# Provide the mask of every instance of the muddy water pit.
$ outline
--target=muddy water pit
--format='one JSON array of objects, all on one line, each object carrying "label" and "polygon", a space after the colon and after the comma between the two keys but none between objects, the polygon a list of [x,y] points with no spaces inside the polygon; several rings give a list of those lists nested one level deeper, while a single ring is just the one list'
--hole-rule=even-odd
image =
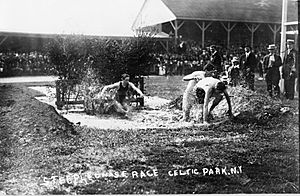
[{"label": "muddy water pit", "polygon": [[182,114],[181,110],[171,109],[161,109],[161,107],[165,105],[171,101],[157,97],[151,97],[149,96],[145,97],[145,109],[139,110],[133,110],[128,118],[124,118],[112,115],[96,115],[98,116],[87,115],[84,111],[83,105],[80,104],[76,105],[71,105],[68,110],[58,110],[55,104],[56,99],[55,96],[55,88],[47,86],[34,86],[29,88],[36,90],[44,94],[46,96],[40,96],[36,97],[36,99],[52,106],[56,109],[58,113],[67,119],[75,124],[80,124],[80,126],[85,126],[93,128],[110,129],[136,129],[159,128],[177,128],[189,126],[193,126],[196,124],[188,123],[184,123],[180,121]]}]

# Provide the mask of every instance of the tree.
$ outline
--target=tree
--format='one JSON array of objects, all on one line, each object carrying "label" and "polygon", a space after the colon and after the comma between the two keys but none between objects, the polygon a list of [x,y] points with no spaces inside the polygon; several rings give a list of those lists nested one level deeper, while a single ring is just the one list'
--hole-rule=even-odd
[{"label": "tree", "polygon": [[[68,101],[71,93],[80,84],[86,86],[78,89],[98,89],[95,91],[84,91],[85,98],[92,100],[95,98],[95,92],[97,92],[101,89],[103,85],[113,83],[120,80],[121,75],[124,73],[128,73],[133,80],[137,76],[148,75],[150,66],[155,60],[152,54],[154,53],[154,43],[151,37],[143,36],[128,39],[120,41],[108,39],[100,39],[83,36],[71,35],[73,36],[59,36],[56,38],[48,45],[47,50],[51,64],[53,68],[48,70],[54,70],[53,74],[58,75],[60,80],[57,83],[57,93],[62,95],[57,95],[57,99],[62,100],[62,104],[64,104],[66,96]],[[92,80],[95,82],[86,82]],[[88,87],[87,85],[93,85]]]}]

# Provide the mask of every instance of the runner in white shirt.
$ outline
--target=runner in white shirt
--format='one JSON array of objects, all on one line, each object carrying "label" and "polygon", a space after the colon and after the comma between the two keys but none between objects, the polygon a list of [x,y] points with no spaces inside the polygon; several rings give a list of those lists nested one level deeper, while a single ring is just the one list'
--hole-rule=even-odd
[{"label": "runner in white shirt", "polygon": [[194,72],[190,74],[185,76],[183,79],[183,81],[188,81],[188,84],[183,95],[182,105],[183,115],[183,121],[187,121],[186,122],[190,120],[190,111],[192,107],[196,100],[196,95],[194,91],[193,93],[193,90],[198,81],[199,81],[204,78],[205,78],[205,71],[194,71]]},{"label": "runner in white shirt", "polygon": [[[216,106],[220,103],[223,97],[222,93],[223,94],[225,95],[226,100],[228,104],[228,112],[227,112],[230,117],[233,117],[231,104],[229,96],[226,90],[226,88],[225,84],[218,79],[211,77],[206,77],[208,78],[204,78],[201,80],[195,85],[194,90],[196,93],[197,99],[199,102],[199,104],[203,104],[202,108],[203,116],[203,123],[207,125],[209,124],[208,121],[208,116],[211,116],[211,113]],[[215,98],[212,105],[210,109],[208,111],[208,105],[211,97]]]}]

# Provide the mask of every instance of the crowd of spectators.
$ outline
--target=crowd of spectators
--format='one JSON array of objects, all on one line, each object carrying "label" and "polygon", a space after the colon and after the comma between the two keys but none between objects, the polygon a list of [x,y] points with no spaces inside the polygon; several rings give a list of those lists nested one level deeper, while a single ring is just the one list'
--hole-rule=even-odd
[{"label": "crowd of spectators", "polygon": [[43,75],[47,74],[49,70],[49,59],[47,56],[40,52],[35,51],[33,52],[26,53],[10,52],[0,53],[0,76],[4,76],[35,75]]},{"label": "crowd of spectators", "polygon": [[[201,71],[205,65],[209,62],[210,58],[210,53],[209,46],[204,48],[201,47],[193,42],[191,43],[186,43],[182,42],[187,45],[185,46],[181,47],[182,43],[177,47],[177,52],[171,53],[158,53],[154,54],[155,58],[156,58],[157,62],[155,69],[153,72],[160,75],[185,75],[190,73],[194,71]],[[244,52],[244,47],[242,46],[234,45],[228,49],[224,47],[217,45],[217,49],[222,56],[222,63],[224,71],[226,66],[231,65],[231,62],[234,57],[240,57]],[[262,77],[262,70],[261,63],[262,59],[268,52],[267,48],[269,44],[261,44],[255,47],[251,50],[255,54],[257,61],[257,66],[255,71]]]},{"label": "crowd of spectators", "polygon": [[[210,52],[209,47],[202,48],[195,42],[181,42],[178,46],[176,52],[155,53],[153,55],[157,61],[150,74],[169,75],[185,75],[194,71],[203,70],[204,66],[210,61]],[[49,73],[49,57],[41,52],[34,51],[32,52],[23,53],[17,52],[5,52],[0,53],[0,76],[30,75],[44,75]],[[226,66],[230,65],[233,57],[240,57],[244,52],[243,46],[233,45],[230,49],[217,45],[217,49],[222,56],[222,63],[224,70]],[[262,44],[252,49],[257,58],[257,67],[256,71],[262,75],[261,71],[260,62],[262,60],[263,56],[267,54],[267,45]]]}]

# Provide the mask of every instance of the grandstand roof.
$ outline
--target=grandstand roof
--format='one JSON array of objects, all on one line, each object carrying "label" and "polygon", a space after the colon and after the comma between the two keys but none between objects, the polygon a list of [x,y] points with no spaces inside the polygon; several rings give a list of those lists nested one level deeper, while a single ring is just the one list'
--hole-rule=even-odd
[{"label": "grandstand roof", "polygon": [[[282,13],[282,0],[146,0],[132,28],[139,27],[143,27],[148,25],[152,25],[177,19],[188,20],[222,21],[244,22],[259,23],[281,23]],[[298,8],[296,0],[288,0],[288,21],[298,21]],[[158,20],[158,15],[162,19]]]}]

